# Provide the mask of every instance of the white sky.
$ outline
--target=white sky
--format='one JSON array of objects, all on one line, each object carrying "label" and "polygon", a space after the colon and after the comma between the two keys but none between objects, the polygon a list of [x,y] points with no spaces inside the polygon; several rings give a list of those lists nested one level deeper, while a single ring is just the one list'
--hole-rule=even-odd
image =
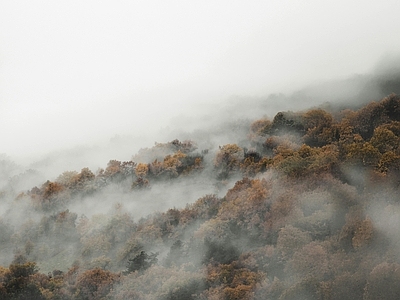
[{"label": "white sky", "polygon": [[381,57],[389,53],[400,53],[400,1],[287,0],[251,1],[99,1],[35,1],[1,0],[0,8],[0,152],[11,156],[45,152],[102,138],[109,138],[116,134],[141,133],[164,126],[168,119],[203,101],[224,101],[231,95],[263,96],[270,92],[285,91],[309,82],[368,72]]}]

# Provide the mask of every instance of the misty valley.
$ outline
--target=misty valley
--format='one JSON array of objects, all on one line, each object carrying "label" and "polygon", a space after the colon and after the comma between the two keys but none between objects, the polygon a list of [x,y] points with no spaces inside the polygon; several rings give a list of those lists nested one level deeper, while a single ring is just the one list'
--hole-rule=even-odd
[{"label": "misty valley", "polygon": [[203,131],[141,149],[128,161],[110,160],[96,170],[83,166],[78,170],[65,170],[53,178],[44,178],[36,169],[24,169],[5,155],[0,156],[0,299],[278,299],[282,300],[317,299],[325,300],[342,299],[400,299],[400,193],[400,96],[391,94],[380,100],[349,107],[320,106],[298,111],[283,110],[271,118],[265,117],[249,120],[234,120],[209,132]]}]

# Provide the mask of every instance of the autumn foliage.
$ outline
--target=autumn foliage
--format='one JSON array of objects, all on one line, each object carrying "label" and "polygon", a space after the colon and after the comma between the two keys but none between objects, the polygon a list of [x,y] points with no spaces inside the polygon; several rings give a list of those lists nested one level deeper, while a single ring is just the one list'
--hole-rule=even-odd
[{"label": "autumn foliage", "polygon": [[[142,149],[128,161],[109,160],[104,169],[68,171],[27,191],[19,191],[12,205],[24,204],[32,214],[17,227],[0,219],[0,236],[2,254],[14,250],[15,258],[0,269],[0,299],[292,299],[400,299],[400,257],[397,252],[400,242],[397,231],[400,209],[399,187],[400,179],[400,97],[392,94],[378,102],[373,102],[356,110],[332,111],[316,108],[302,112],[278,112],[271,121],[264,117],[248,125],[248,135],[242,142],[230,143],[197,152],[196,142],[174,140],[167,143],[157,143],[151,148]],[[173,207],[134,220],[132,212],[140,208],[135,201],[161,183],[200,181],[206,177],[214,183],[216,194],[206,194],[183,207]],[[110,194],[108,201],[115,201],[113,209],[107,213],[94,213],[88,217],[73,208],[89,199],[96,201],[106,190]],[[47,275],[40,272],[39,266],[50,260],[54,268]],[[122,205],[113,192],[118,188],[128,200]]]}]

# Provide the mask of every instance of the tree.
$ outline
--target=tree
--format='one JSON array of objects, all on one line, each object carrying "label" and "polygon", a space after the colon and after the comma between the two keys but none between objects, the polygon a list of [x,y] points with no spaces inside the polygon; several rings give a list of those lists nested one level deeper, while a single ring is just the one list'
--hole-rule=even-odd
[{"label": "tree", "polygon": [[271,132],[278,135],[283,134],[290,132],[299,133],[303,136],[304,130],[304,121],[301,116],[300,114],[291,112],[278,112],[275,116],[272,123]]},{"label": "tree", "polygon": [[367,300],[395,300],[400,299],[400,265],[396,263],[383,262],[375,267],[370,273],[368,277],[366,287],[365,286],[364,299]]},{"label": "tree", "polygon": [[381,102],[385,110],[385,113],[391,120],[396,121],[400,121],[400,96],[392,93],[388,96],[384,98]]},{"label": "tree", "polygon": [[359,272],[352,273],[348,272],[344,272],[333,278],[331,284],[331,288],[330,299],[350,300],[359,299],[363,299],[364,290],[366,282],[366,275]]},{"label": "tree", "polygon": [[281,253],[283,258],[288,259],[298,250],[304,246],[311,242],[311,238],[308,233],[301,230],[290,225],[287,225],[279,231],[279,234],[277,242],[277,248]]},{"label": "tree", "polygon": [[207,237],[204,242],[205,250],[204,258],[203,259],[203,263],[206,264],[211,261],[211,262],[223,264],[228,264],[235,260],[237,260],[240,254],[237,248],[233,246],[231,241],[227,239],[218,241],[219,240],[213,240]]},{"label": "tree", "polygon": [[364,140],[369,140],[372,136],[375,128],[383,124],[390,122],[390,119],[386,113],[384,105],[380,102],[371,102],[371,103],[362,108],[350,116],[349,121],[350,121],[350,125],[354,127],[355,132],[361,135]]},{"label": "tree", "polygon": [[311,110],[307,112],[303,115],[304,122],[304,126],[306,131],[306,133],[303,138],[306,144],[315,147],[319,147],[325,145],[329,142],[329,138],[332,139],[329,135],[327,130],[332,126],[333,120],[332,116],[327,112],[321,109],[314,109],[316,110]]},{"label": "tree", "polygon": [[147,179],[140,177],[139,177],[132,183],[131,188],[134,190],[142,189],[150,187],[149,186],[149,181]]},{"label": "tree", "polygon": [[372,137],[370,141],[371,145],[378,149],[383,155],[386,152],[396,150],[399,148],[400,144],[400,140],[391,130],[387,129],[382,126],[380,126],[375,129]]},{"label": "tree", "polygon": [[21,255],[17,255],[12,262],[9,267],[9,272],[5,274],[3,285],[5,289],[7,296],[8,297],[4,299],[34,300],[40,300],[45,299],[40,290],[38,286],[32,281],[31,276],[37,273],[38,269],[36,263],[27,261],[25,257]]},{"label": "tree", "polygon": [[218,292],[219,299],[253,299],[253,291],[257,283],[263,279],[263,275],[259,272],[255,272],[241,266],[236,260],[228,264],[209,264],[207,267],[207,284],[212,287],[209,291],[207,300],[214,297],[212,288],[218,289],[219,287],[223,290]]},{"label": "tree", "polygon": [[391,151],[387,151],[389,152],[386,152],[382,155],[377,167],[378,167],[378,170],[384,173],[388,172],[389,171],[399,171],[400,169],[400,155],[398,155]]},{"label": "tree", "polygon": [[272,125],[271,121],[267,119],[261,119],[253,122],[250,127],[250,130],[255,133],[259,135],[264,135],[268,132]]},{"label": "tree", "polygon": [[79,173],[75,171],[66,171],[57,177],[56,182],[62,185],[67,188],[71,188],[74,184],[76,178]]},{"label": "tree", "polygon": [[311,242],[300,249],[294,253],[291,260],[287,266],[286,270],[290,275],[294,271],[302,277],[312,276],[312,277],[322,281],[325,275],[329,272],[328,257],[328,253],[326,249],[319,243],[315,242]]},{"label": "tree", "polygon": [[163,165],[163,172],[168,175],[169,178],[173,178],[179,176],[180,171],[182,171],[178,169],[182,166],[182,161],[187,155],[180,151],[178,151],[172,155],[168,155],[164,158]]},{"label": "tree", "polygon": [[158,253],[152,253],[148,254],[144,251],[143,250],[132,259],[129,259],[127,265],[127,269],[125,272],[126,274],[137,271],[142,271],[147,269],[152,265],[157,263],[158,259],[157,260]]},{"label": "tree", "polygon": [[98,269],[88,270],[79,275],[78,275],[75,286],[76,290],[74,299],[91,300],[104,299],[109,294],[113,287],[115,283],[119,282],[119,275],[108,271],[96,268]]},{"label": "tree", "polygon": [[264,158],[258,153],[254,151],[248,151],[245,153],[245,157],[243,161],[240,165],[240,168],[242,172],[245,176],[254,176],[261,172],[265,171],[266,170],[268,166],[272,164],[272,159],[271,159],[264,157]]},{"label": "tree", "polygon": [[170,248],[170,250],[166,258],[166,264],[167,266],[176,265],[178,266],[186,259],[182,241],[180,240],[176,240]]},{"label": "tree", "polygon": [[32,189],[30,193],[31,198],[35,207],[39,208],[43,210],[50,210],[54,209],[62,204],[68,197],[67,193],[62,193],[66,190],[64,186],[56,182],[46,181],[41,187],[40,189],[36,188]]},{"label": "tree", "polygon": [[240,164],[244,158],[244,150],[240,147],[235,144],[228,144],[221,147],[214,160],[214,165],[220,172],[220,174],[226,174],[222,177],[228,177],[232,173],[239,170]]},{"label": "tree", "polygon": [[135,169],[135,173],[138,178],[145,178],[147,175],[149,171],[149,169],[148,164],[143,163],[139,163],[136,167]]},{"label": "tree", "polygon": [[374,147],[371,143],[367,142],[362,144],[360,143],[354,143],[349,145],[346,157],[349,162],[363,166],[377,166],[380,159],[381,158],[381,154],[378,149]]},{"label": "tree", "polygon": [[126,177],[132,174],[133,170],[134,164],[133,162],[126,162],[122,163],[121,161],[115,160],[110,160],[107,166],[103,175],[109,180],[113,181],[114,182],[119,182],[125,178]]}]

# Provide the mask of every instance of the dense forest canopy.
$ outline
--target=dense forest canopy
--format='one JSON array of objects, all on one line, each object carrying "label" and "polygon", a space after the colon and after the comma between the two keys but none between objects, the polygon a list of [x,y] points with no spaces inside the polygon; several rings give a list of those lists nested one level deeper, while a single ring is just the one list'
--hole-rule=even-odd
[{"label": "dense forest canopy", "polygon": [[6,179],[18,166],[6,157],[0,157],[2,185],[0,195],[3,210],[0,220],[0,299],[308,299],[400,299],[400,239],[397,231],[400,214],[400,96],[391,94],[381,100],[356,108],[332,109],[317,107],[299,112],[281,111],[272,117],[234,123],[226,130],[247,134],[233,142],[221,144],[215,148],[205,148],[202,141],[177,139],[142,149],[128,161],[110,160],[105,167],[94,170],[84,167],[80,171],[66,170],[54,179],[43,179],[39,185],[25,186],[39,175],[33,169]]}]

